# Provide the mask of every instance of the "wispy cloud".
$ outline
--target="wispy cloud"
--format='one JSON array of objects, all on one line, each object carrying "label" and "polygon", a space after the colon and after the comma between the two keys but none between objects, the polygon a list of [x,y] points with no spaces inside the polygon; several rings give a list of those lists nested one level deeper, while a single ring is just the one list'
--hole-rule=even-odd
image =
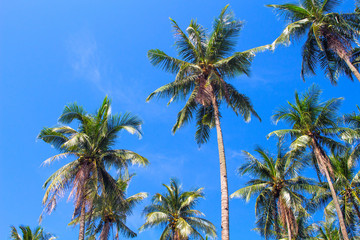
[{"label": "wispy cloud", "polygon": [[81,32],[73,35],[68,39],[67,45],[70,59],[70,63],[75,75],[86,80],[90,81],[99,87],[101,87],[101,83],[102,75],[100,69],[100,61],[98,53],[98,49],[96,41],[94,37],[89,33],[85,32]]},{"label": "wispy cloud", "polygon": [[[121,72],[114,70],[113,66],[114,64],[104,55],[102,50],[98,45],[95,37],[90,31],[81,31],[71,35],[67,41],[67,46],[70,65],[76,78],[86,81],[94,86],[101,92],[110,96],[111,98],[120,100],[125,105],[131,108],[136,107],[140,104],[145,104],[145,93],[147,90],[136,77],[131,76],[131,79],[125,78]],[[138,97],[144,95],[142,98]]]},{"label": "wispy cloud", "polygon": [[241,151],[230,149],[228,149],[227,152],[228,154],[227,155],[229,159],[233,159],[237,160],[242,158],[244,157],[244,153]]}]

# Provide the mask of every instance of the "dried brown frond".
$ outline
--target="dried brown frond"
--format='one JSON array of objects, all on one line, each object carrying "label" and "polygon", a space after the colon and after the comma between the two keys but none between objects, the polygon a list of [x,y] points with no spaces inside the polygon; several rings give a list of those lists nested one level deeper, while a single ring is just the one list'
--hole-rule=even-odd
[{"label": "dried brown frond", "polygon": [[198,83],[198,91],[195,100],[200,104],[204,106],[208,106],[211,105],[211,98],[213,94],[211,83],[202,75],[202,76],[197,79]]},{"label": "dried brown frond", "polygon": [[325,26],[321,27],[321,33],[324,38],[325,38],[329,48],[337,54],[342,59],[350,57],[351,44],[350,44],[349,40],[333,31],[329,26]]}]

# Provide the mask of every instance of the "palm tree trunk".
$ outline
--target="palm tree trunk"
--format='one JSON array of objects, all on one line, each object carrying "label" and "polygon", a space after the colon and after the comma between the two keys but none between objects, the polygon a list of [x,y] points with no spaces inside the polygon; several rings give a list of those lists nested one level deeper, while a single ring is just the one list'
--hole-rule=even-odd
[{"label": "palm tree trunk", "polygon": [[312,139],[312,145],[314,153],[319,164],[324,166],[322,169],[325,174],[331,193],[334,203],[338,217],[340,227],[342,235],[344,239],[345,240],[349,240],[349,239],[346,228],[344,219],[339,203],[335,190],[333,186],[332,180],[330,176],[328,167],[326,167],[324,163],[328,160],[326,160],[327,156],[326,155],[317,142],[313,137]]},{"label": "palm tree trunk", "polygon": [[[286,204],[283,200],[279,198],[278,200],[278,204],[280,209],[280,218],[282,222],[284,225],[286,224],[288,236],[288,239],[291,240],[292,238],[292,231],[291,227],[292,227],[290,223],[289,217],[289,213],[290,209],[289,210]],[[284,219],[285,217],[285,221],[284,223]],[[279,237],[280,236],[276,237],[279,238]],[[277,209],[276,207],[275,209]],[[276,231],[278,231],[277,229]]]},{"label": "palm tree trunk", "polygon": [[173,240],[181,240],[179,231],[177,230],[173,230]]},{"label": "palm tree trunk", "polygon": [[82,171],[80,174],[80,179],[79,183],[81,190],[80,195],[80,199],[77,200],[80,201],[81,205],[80,218],[79,237],[78,239],[80,240],[84,240],[85,234],[86,213],[86,198],[85,193],[86,189],[85,184],[86,186],[86,181],[88,180],[90,173],[89,165],[86,162],[80,171]]},{"label": "palm tree trunk", "polygon": [[108,238],[109,233],[110,229],[110,225],[108,221],[105,221],[105,222],[100,235],[100,240],[107,240]]},{"label": "palm tree trunk", "polygon": [[347,56],[346,56],[342,58],[345,62],[351,71],[355,76],[358,80],[360,83],[360,74],[358,70],[356,68],[351,62],[349,57]]},{"label": "palm tree trunk", "polygon": [[287,212],[285,215],[287,227],[288,235],[288,239],[291,240],[292,240],[292,236],[290,224]]},{"label": "palm tree trunk", "polygon": [[79,238],[79,240],[84,240],[85,228],[85,223],[86,211],[85,206],[86,208],[84,201],[81,206],[80,221]]},{"label": "palm tree trunk", "polygon": [[219,110],[215,95],[212,91],[212,98],[211,96],[212,103],[213,109],[214,107],[215,122],[217,134],[218,147],[220,166],[220,172],[221,194],[221,240],[229,240],[229,204],[227,174],[225,154],[222,131],[220,123]]},{"label": "palm tree trunk", "polygon": [[281,231],[279,226],[278,215],[277,197],[273,195],[273,217],[275,226],[276,238],[279,239],[280,239],[280,231]]}]

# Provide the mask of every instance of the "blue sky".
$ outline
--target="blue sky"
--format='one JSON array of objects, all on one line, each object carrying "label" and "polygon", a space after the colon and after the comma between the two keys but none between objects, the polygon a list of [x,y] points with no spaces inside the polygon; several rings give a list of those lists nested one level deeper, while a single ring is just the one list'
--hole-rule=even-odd
[{"label": "blue sky", "polygon": [[[173,80],[173,76],[151,66],[146,55],[148,50],[158,48],[172,55],[176,55],[169,16],[177,21],[181,28],[185,29],[193,17],[201,24],[210,29],[214,18],[228,2],[238,19],[244,20],[245,24],[237,45],[237,52],[272,42],[281,31],[285,24],[264,4],[287,2],[281,0],[231,1],[213,0],[171,1],[113,1],[80,0],[76,1],[14,0],[1,2],[0,15],[0,164],[0,239],[7,239],[9,235],[9,226],[22,224],[34,227],[42,210],[41,202],[44,192],[41,186],[50,175],[68,160],[63,160],[48,167],[40,167],[43,161],[57,152],[48,145],[35,139],[42,127],[55,125],[65,105],[75,101],[91,112],[95,111],[107,94],[112,98],[112,112],[117,113],[129,111],[144,119],[143,137],[140,141],[136,136],[123,132],[116,147],[133,150],[148,158],[151,165],[144,169],[136,167],[132,168],[136,175],[130,185],[129,194],[145,191],[152,195],[157,192],[163,192],[162,183],[169,183],[170,177],[177,177],[186,189],[205,187],[206,199],[200,202],[199,207],[217,227],[220,234],[220,194],[219,169],[216,136],[213,131],[211,141],[199,149],[194,140],[195,124],[189,124],[172,136],[171,128],[183,103],[179,102],[166,106],[167,100],[145,102],[146,97],[155,89]],[[323,98],[346,97],[341,109],[343,113],[354,111],[358,103],[359,82],[352,82],[345,78],[340,78],[338,86],[332,86],[319,70],[317,76],[311,77],[304,83],[300,78],[301,42],[287,47],[281,47],[275,51],[258,54],[253,62],[251,77],[242,76],[230,81],[241,92],[248,96],[262,119],[261,123],[255,119],[247,124],[223,105],[222,110],[222,124],[227,157],[230,194],[241,187],[249,178],[236,176],[236,168],[242,163],[241,150],[252,151],[257,144],[273,149],[275,140],[267,140],[265,136],[270,132],[285,125],[276,126],[269,120],[275,109],[293,98],[295,89],[302,91],[315,82],[324,90]],[[234,198],[230,203],[231,238],[236,239],[261,239],[256,233],[250,230],[254,227],[254,202],[247,203]],[[44,218],[42,225],[46,230],[55,234],[61,239],[76,239],[78,228],[66,227],[72,216],[73,205],[66,194],[53,214]],[[150,202],[150,197],[136,208],[128,223],[132,229],[137,230],[144,222],[141,212],[144,206]],[[137,240],[158,239],[161,231],[154,229],[139,234]],[[340,10],[353,10],[354,0],[344,0]]]}]

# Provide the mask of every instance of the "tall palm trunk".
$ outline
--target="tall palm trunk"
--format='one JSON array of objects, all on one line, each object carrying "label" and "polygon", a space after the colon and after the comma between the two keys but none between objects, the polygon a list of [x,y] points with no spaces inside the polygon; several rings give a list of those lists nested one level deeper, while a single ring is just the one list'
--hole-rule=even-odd
[{"label": "tall palm trunk", "polygon": [[90,173],[90,164],[86,162],[85,162],[81,170],[80,175],[79,186],[77,187],[80,187],[80,199],[76,200],[81,202],[81,206],[80,216],[80,220],[79,225],[80,223],[79,232],[79,240],[84,240],[85,234],[86,213],[86,183],[89,177]]},{"label": "tall palm trunk", "polygon": [[273,216],[275,227],[276,238],[279,239],[280,239],[280,232],[281,232],[278,219],[278,204],[279,204],[277,200],[278,198],[277,196],[273,195]]},{"label": "tall palm trunk", "polygon": [[327,158],[327,156],[314,137],[312,137],[312,147],[316,158],[321,170],[324,172],[328,183],[336,210],[338,217],[340,227],[342,235],[344,239],[345,240],[349,240],[343,215],[340,206],[332,181],[331,176],[330,178],[329,168],[326,163],[326,162],[330,162]]},{"label": "tall palm trunk", "polygon": [[[290,210],[286,205],[286,204],[283,200],[279,198],[278,201],[278,205],[280,208],[280,218],[283,224],[286,225],[287,228],[288,238],[290,240],[292,239],[292,228],[289,217],[290,218],[289,214]],[[277,229],[276,231],[278,231]]]},{"label": "tall palm trunk", "polygon": [[360,83],[360,74],[358,70],[356,68],[351,62],[349,57],[348,56],[344,56],[346,57],[342,58],[345,62],[351,71],[355,76],[358,80]]},{"label": "tall palm trunk", "polygon": [[[86,213],[85,203],[83,202],[81,206],[80,220],[79,237],[78,239],[80,240],[84,240],[85,229]],[[82,190],[82,198],[84,198],[84,193]]]},{"label": "tall palm trunk", "polygon": [[288,215],[288,214],[285,215],[287,228],[288,234],[288,239],[291,240],[292,240],[292,234],[289,220]]},{"label": "tall palm trunk", "polygon": [[105,221],[105,222],[100,235],[100,240],[107,240],[108,238],[108,237],[110,230],[110,223],[107,221]]},{"label": "tall palm trunk", "polygon": [[220,166],[220,172],[221,194],[221,240],[229,240],[229,198],[228,189],[227,174],[225,154],[222,132],[220,122],[219,111],[218,104],[214,92],[212,92],[211,100],[213,108],[214,108],[215,122],[217,134],[218,147]]},{"label": "tall palm trunk", "polygon": [[180,234],[178,230],[173,230],[173,240],[181,240]]}]

